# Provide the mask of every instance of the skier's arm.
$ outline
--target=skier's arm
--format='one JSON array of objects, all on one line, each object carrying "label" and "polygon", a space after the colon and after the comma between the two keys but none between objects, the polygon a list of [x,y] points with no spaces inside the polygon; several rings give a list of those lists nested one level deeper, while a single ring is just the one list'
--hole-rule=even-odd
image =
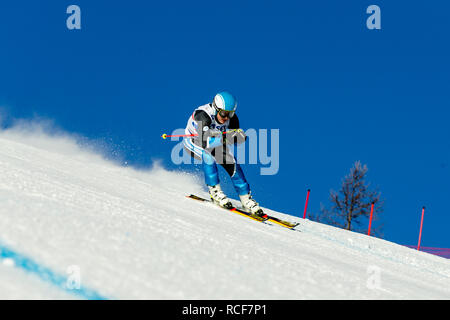
[{"label": "skier's arm", "polygon": [[236,113],[230,120],[230,122],[228,128],[231,129],[238,129],[240,128],[239,119]]},{"label": "skier's arm", "polygon": [[194,114],[194,120],[197,122],[200,127],[201,124],[201,128],[204,128],[206,125],[209,129],[210,128],[212,121],[210,117],[205,111],[201,110],[197,110]]},{"label": "skier's arm", "polygon": [[218,146],[222,144],[222,132],[216,129],[211,128],[212,121],[209,115],[205,111],[201,110],[197,110],[194,114],[194,120],[198,123],[199,140],[201,140],[201,144],[203,148],[212,148]]}]

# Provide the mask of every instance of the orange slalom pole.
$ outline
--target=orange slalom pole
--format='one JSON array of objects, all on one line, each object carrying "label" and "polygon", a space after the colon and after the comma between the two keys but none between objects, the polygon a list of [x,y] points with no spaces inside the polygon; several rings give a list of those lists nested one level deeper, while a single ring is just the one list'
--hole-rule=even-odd
[{"label": "orange slalom pole", "polygon": [[306,217],[307,208],[309,199],[310,191],[310,189],[307,190],[307,195],[305,205],[303,217],[304,220]]},{"label": "orange slalom pole", "polygon": [[422,214],[420,227],[419,238],[418,243],[417,250],[420,251],[420,246],[422,233],[423,223],[425,207],[425,205],[422,209]]},{"label": "orange slalom pole", "polygon": [[368,234],[370,237],[371,227],[373,215],[374,206],[374,202],[372,202],[371,207],[370,219],[369,220]]}]

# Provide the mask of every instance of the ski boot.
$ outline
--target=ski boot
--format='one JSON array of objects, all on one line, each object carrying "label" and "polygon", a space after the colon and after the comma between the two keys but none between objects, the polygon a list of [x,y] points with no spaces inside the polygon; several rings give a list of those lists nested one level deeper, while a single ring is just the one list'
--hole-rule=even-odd
[{"label": "ski boot", "polygon": [[209,190],[209,193],[213,203],[214,203],[224,208],[229,209],[233,208],[234,207],[230,200],[227,197],[223,192],[219,184],[215,185],[217,186],[208,186]]},{"label": "ski boot", "polygon": [[250,193],[248,194],[239,196],[244,210],[252,214],[253,214],[257,215],[261,217],[265,217],[266,216],[262,209],[261,209],[256,201],[251,197]]}]

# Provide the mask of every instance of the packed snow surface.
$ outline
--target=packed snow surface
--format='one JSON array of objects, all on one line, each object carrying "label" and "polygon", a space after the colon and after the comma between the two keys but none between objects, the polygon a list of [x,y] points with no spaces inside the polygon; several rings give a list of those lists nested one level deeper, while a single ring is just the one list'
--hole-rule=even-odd
[{"label": "packed snow surface", "polygon": [[[158,166],[144,170],[138,170],[106,160],[93,151],[79,147],[73,138],[66,135],[50,135],[35,129],[16,128],[0,132],[0,299],[75,299],[93,297],[77,293],[77,289],[42,275],[44,269],[69,280],[77,269],[76,278],[82,286],[107,299],[450,299],[450,260],[417,251],[390,242],[324,225],[267,209],[268,213],[283,219],[301,222],[295,231],[274,225],[259,223],[205,203],[198,202],[184,197],[190,193],[206,196],[201,177],[186,173],[166,170]],[[10,250],[33,261],[34,267],[6,255],[1,251]]]}]

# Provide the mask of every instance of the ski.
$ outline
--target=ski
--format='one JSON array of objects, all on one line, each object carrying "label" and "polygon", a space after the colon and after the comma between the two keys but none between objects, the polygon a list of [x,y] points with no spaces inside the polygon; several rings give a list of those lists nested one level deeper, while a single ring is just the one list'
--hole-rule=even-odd
[{"label": "ski", "polygon": [[292,229],[299,225],[299,223],[295,223],[283,220],[280,219],[272,216],[267,215],[268,219],[267,221],[272,222],[283,227],[285,227],[289,229]]},{"label": "ski", "polygon": [[[234,207],[230,208],[228,208],[217,206],[219,207],[232,212],[236,213],[240,215],[251,219],[259,222],[263,222],[267,220],[267,217],[263,217],[253,214],[247,212]],[[212,201],[192,194],[188,196],[185,197],[187,197],[199,201],[212,203]]]},{"label": "ski", "polygon": [[[259,215],[252,214],[240,209],[234,207],[230,209],[224,208],[225,209],[239,214],[254,220],[262,222],[267,221],[281,226],[290,229],[292,229],[299,225],[299,223],[294,223],[283,220],[280,219],[266,214],[262,217],[258,216]],[[186,197],[200,201],[213,203],[212,202],[212,201],[192,194]]]}]

